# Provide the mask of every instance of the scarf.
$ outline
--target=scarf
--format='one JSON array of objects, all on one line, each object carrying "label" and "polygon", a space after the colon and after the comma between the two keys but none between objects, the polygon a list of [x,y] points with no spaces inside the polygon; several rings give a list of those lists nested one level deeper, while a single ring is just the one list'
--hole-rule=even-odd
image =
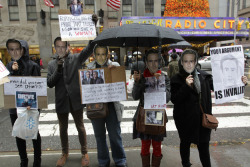
[{"label": "scarf", "polygon": [[[149,69],[147,68],[146,68],[143,73],[143,76],[146,77],[153,77],[154,75],[150,73]],[[159,70],[155,73],[157,73],[161,74],[161,70]]]}]

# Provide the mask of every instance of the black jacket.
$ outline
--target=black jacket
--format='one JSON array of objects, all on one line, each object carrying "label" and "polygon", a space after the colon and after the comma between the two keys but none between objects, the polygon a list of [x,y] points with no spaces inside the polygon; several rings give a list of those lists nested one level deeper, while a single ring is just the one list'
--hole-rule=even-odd
[{"label": "black jacket", "polygon": [[[82,62],[83,62],[92,54],[93,50],[94,44],[90,44],[79,54],[69,54],[65,59],[64,64],[64,68],[60,71],[57,70],[57,63],[58,59],[56,58],[50,61],[48,65],[47,83],[48,87],[52,88],[55,87],[55,91],[56,111],[58,113],[68,113],[70,112],[70,108],[72,107],[74,111],[80,110],[83,106],[81,102],[81,98],[80,91],[78,71],[82,66]],[[70,101],[72,105],[71,107],[70,105]]]},{"label": "black jacket", "polygon": [[[24,50],[24,55],[17,61],[19,68],[20,69],[16,70],[17,71],[12,70],[12,66],[14,62],[14,61],[9,62],[6,67],[9,70],[10,74],[8,75],[13,76],[41,76],[40,69],[39,65],[38,64],[34,62],[29,59],[29,48],[27,42],[22,40],[19,40]],[[16,109],[11,109],[9,110],[10,114],[16,114]]]},{"label": "black jacket", "polygon": [[199,75],[198,73],[199,78],[201,87],[201,98],[199,98],[199,94],[192,88],[187,85],[185,79],[187,78],[179,73],[171,78],[171,100],[174,105],[173,115],[180,139],[183,141],[191,142],[196,144],[200,142],[208,142],[210,139],[211,129],[203,128],[201,124],[202,113],[199,104],[201,104],[205,113],[211,114],[212,112],[211,90],[213,90],[212,75],[198,69]]}]

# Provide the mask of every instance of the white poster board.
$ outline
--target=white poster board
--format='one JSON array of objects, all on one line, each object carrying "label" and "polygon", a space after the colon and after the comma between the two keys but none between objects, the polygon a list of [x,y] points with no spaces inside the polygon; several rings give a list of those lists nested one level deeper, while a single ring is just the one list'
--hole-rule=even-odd
[{"label": "white poster board", "polygon": [[98,103],[113,102],[126,100],[126,92],[125,83],[123,82],[114,82],[116,83],[97,84],[86,84],[82,85],[82,104]]},{"label": "white poster board", "polygon": [[244,91],[245,87],[241,79],[241,78],[244,74],[244,58],[243,49],[241,45],[234,45],[236,46],[232,46],[220,47],[210,48],[211,61],[213,80],[214,89],[215,97],[215,104],[219,104],[232,101],[238,99],[243,98],[244,94]]},{"label": "white poster board", "polygon": [[9,77],[10,81],[10,82],[4,84],[4,95],[16,95],[16,91],[32,92],[36,92],[36,95],[39,96],[47,96],[47,78],[35,77]]},{"label": "white poster board", "polygon": [[166,109],[167,105],[166,104],[166,92],[156,92],[154,93],[144,93],[144,109]]},{"label": "white poster board", "polygon": [[9,75],[9,72],[0,59],[0,79],[1,79],[6,76]]},{"label": "white poster board", "polygon": [[70,15],[71,14],[67,15],[63,14],[58,16],[59,18],[59,24],[62,41],[67,41],[86,40],[93,40],[96,36],[96,30],[94,22],[92,20],[92,14],[82,14],[78,16]]}]

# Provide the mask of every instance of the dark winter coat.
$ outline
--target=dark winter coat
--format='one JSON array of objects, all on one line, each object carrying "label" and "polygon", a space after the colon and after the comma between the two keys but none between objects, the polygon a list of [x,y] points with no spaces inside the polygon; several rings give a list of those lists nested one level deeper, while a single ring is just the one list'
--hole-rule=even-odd
[{"label": "dark winter coat", "polygon": [[[144,102],[145,84],[146,80],[145,79],[142,74],[141,77],[141,78],[138,83],[136,81],[134,84],[132,92],[132,96],[134,100],[136,100],[140,99],[139,104],[137,108],[136,112],[133,118],[134,125],[133,126],[133,139],[140,138],[143,140],[147,140],[152,139],[156,141],[163,141],[163,137],[166,137],[166,133],[162,135],[148,135],[141,133],[139,133],[136,129],[136,120],[139,110],[140,106],[144,107]],[[170,80],[168,76],[166,74],[165,76],[165,82],[166,90],[165,88],[166,94],[167,103],[169,100],[170,102],[170,96],[171,98],[170,91]],[[163,72],[162,75],[164,75]]]},{"label": "dark winter coat", "polygon": [[[179,73],[171,78],[171,100],[174,105],[173,115],[175,122],[181,141],[185,141],[197,144],[200,142],[209,142],[210,138],[211,130],[206,128],[203,128],[201,124],[202,119],[202,113],[199,104],[199,95],[194,89],[187,85],[185,80],[187,76],[184,76]],[[211,75],[198,69],[199,75],[198,73],[199,78],[201,87],[201,102],[203,109],[205,113],[212,114],[211,90],[213,90],[212,77]]]},{"label": "dark winter coat", "polygon": [[[10,74],[8,75],[13,76],[41,76],[40,68],[38,64],[34,62],[29,59],[29,50],[28,43],[26,41],[20,40],[19,41],[24,50],[24,55],[17,61],[19,68],[18,70],[12,70],[12,66],[14,62],[14,61],[9,62],[6,67],[9,70]],[[9,110],[10,114],[16,114],[16,109],[11,109]]]},{"label": "dark winter coat", "polygon": [[[56,58],[50,61],[48,65],[47,84],[50,88],[51,88],[55,87],[55,91],[56,111],[58,113],[69,113],[71,106],[74,111],[75,111],[79,110],[84,107],[81,103],[81,99],[79,81],[78,71],[82,66],[82,62],[86,61],[87,58],[92,54],[94,45],[95,44],[91,43],[79,54],[70,54],[65,58],[64,62],[64,66],[61,71],[57,71],[57,64],[58,58]],[[71,103],[73,105],[70,105],[70,101]]]}]

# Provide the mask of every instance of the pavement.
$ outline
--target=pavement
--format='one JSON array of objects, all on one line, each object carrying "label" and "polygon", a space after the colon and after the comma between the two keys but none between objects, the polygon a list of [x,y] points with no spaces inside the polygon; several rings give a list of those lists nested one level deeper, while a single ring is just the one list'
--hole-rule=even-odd
[{"label": "pavement", "polygon": [[[227,144],[225,145],[222,143],[213,143],[210,145],[211,163],[212,167],[249,167],[250,161],[249,156],[250,158],[250,140],[244,142]],[[181,167],[181,161],[179,153],[179,147],[171,146],[167,146],[163,145],[162,150],[163,158],[161,163],[161,167]],[[14,167],[18,166],[20,162],[18,152],[0,152],[0,167]],[[137,167],[142,166],[141,162],[140,153],[140,148],[125,148],[127,159],[127,163],[129,167]],[[54,167],[61,153],[60,151],[42,151],[42,167]],[[68,159],[64,167],[80,167],[81,157],[80,150],[70,150],[70,154]],[[193,165],[191,167],[200,167],[202,166],[199,160],[198,150],[195,145],[191,146],[190,160]],[[90,159],[90,167],[96,167],[98,166],[96,149],[92,149],[88,152]],[[28,152],[29,163],[29,167],[31,167],[33,162],[33,151]],[[112,160],[110,167],[116,166]]]}]

